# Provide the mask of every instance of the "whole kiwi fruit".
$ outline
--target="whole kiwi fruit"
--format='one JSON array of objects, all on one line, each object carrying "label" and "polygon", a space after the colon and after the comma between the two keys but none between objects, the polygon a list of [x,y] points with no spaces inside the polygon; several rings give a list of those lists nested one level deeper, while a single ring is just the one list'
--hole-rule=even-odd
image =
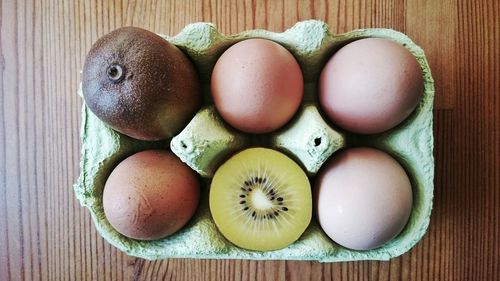
[{"label": "whole kiwi fruit", "polygon": [[117,131],[137,139],[151,141],[169,138],[179,132],[190,120],[201,105],[201,96],[198,75],[194,66],[187,56],[179,49],[155,33],[136,27],[124,27],[115,30],[103,36],[94,43],[86,58],[82,74],[82,89],[85,102],[89,109],[101,120]]}]

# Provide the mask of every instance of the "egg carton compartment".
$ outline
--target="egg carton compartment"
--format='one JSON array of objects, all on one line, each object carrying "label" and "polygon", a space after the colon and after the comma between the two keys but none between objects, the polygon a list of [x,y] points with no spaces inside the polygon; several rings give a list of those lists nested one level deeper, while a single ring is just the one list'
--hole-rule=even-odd
[{"label": "egg carton compartment", "polygon": [[[415,245],[427,231],[432,207],[434,168],[433,149],[432,110],[434,95],[434,83],[423,51],[404,34],[390,29],[361,29],[342,34],[332,34],[324,22],[313,20],[298,23],[283,33],[276,33],[263,30],[250,30],[234,35],[222,35],[211,23],[196,23],[188,25],[176,36],[164,38],[174,44],[190,57],[199,72],[204,96],[204,105],[182,131],[170,140],[154,142],[139,141],[116,132],[104,124],[83,104],[81,137],[82,143],[81,174],[75,186],[75,192],[82,205],[90,210],[96,228],[107,241],[127,254],[147,259],[180,258],[248,259],[265,260],[315,260],[326,262],[360,260],[385,260],[401,255]],[[250,146],[262,146],[274,148],[288,155],[298,162],[308,174],[313,185],[314,176],[324,162],[338,150],[345,147],[364,146],[378,148],[391,154],[404,167],[410,178],[413,191],[413,209],[405,229],[395,238],[377,249],[363,251],[351,250],[338,245],[325,235],[314,218],[301,238],[286,248],[274,251],[262,252],[246,250],[233,245],[220,234],[212,220],[208,206],[208,193],[210,178],[221,163],[235,152]],[[424,78],[424,93],[419,105],[409,117],[395,128],[383,133],[372,135],[358,135],[343,131],[323,117],[317,98],[317,81],[322,68],[335,51],[346,44],[355,40],[369,37],[386,38],[404,46],[415,56],[421,67]],[[277,42],[289,50],[298,61],[304,76],[304,96],[302,104],[292,120],[282,128],[270,134],[252,135],[240,132],[226,124],[215,110],[210,97],[210,80],[211,72],[219,56],[231,45],[247,38],[264,38]],[[152,241],[139,241],[121,235],[111,226],[104,215],[102,197],[105,181],[115,166],[125,158],[139,151],[153,148],[170,149],[183,161],[200,174],[202,185],[200,205],[195,215],[185,227],[176,233],[163,239]]]}]

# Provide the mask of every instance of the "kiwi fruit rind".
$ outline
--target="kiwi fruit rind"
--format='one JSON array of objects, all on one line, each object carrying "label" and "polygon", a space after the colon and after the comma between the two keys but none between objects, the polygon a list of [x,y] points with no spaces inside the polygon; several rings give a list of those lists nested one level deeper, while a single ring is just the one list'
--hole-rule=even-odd
[{"label": "kiwi fruit rind", "polygon": [[281,249],[295,242],[302,234],[310,223],[312,214],[312,200],[310,183],[304,171],[290,158],[278,151],[266,148],[249,148],[234,155],[218,168],[211,183],[209,198],[209,205],[212,216],[218,229],[229,241],[242,248],[259,251],[267,251]]},{"label": "kiwi fruit rind", "polygon": [[201,105],[201,94],[198,75],[194,66],[187,56],[179,49],[155,33],[136,27],[123,27],[106,34],[94,43],[86,58],[82,74],[82,86],[83,96],[86,104],[97,117],[117,131],[137,139],[151,141],[170,138],[181,130],[194,115]]}]

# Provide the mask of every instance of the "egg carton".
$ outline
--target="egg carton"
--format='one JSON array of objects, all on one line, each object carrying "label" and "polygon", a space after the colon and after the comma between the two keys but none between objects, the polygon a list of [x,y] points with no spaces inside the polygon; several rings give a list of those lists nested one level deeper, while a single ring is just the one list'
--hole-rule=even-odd
[{"label": "egg carton", "polygon": [[[204,98],[204,106],[181,132],[170,140],[151,142],[136,140],[116,132],[104,124],[84,105],[82,111],[81,139],[82,143],[81,174],[75,186],[75,192],[82,205],[89,209],[97,230],[108,242],[129,255],[151,260],[169,258],[253,259],[258,260],[315,260],[323,262],[362,260],[385,260],[401,255],[415,245],[427,231],[432,207],[434,167],[433,150],[432,110],[434,95],[434,82],[423,51],[404,34],[390,29],[361,29],[342,34],[332,34],[324,22],[313,20],[299,22],[283,33],[276,33],[264,30],[250,30],[234,35],[222,35],[211,23],[196,23],[188,25],[176,36],[161,36],[181,49],[194,63],[200,75]],[[307,229],[297,241],[283,249],[264,252],[246,250],[233,245],[221,235],[211,217],[208,205],[208,192],[210,180],[218,166],[233,153],[250,146],[261,146],[275,148],[296,160],[314,181],[314,176],[325,161],[343,147],[360,146],[374,147],[387,152],[399,161],[408,174],[412,185],[414,202],[410,218],[404,229],[396,238],[376,249],[360,251],[345,248],[335,243],[325,235],[314,218]],[[317,90],[318,78],[322,68],[335,51],[352,41],[369,37],[385,38],[397,42],[408,49],[415,56],[421,67],[424,80],[424,93],[419,105],[409,117],[395,128],[383,133],[371,135],[358,135],[343,131],[323,117],[318,103]],[[242,133],[232,128],[223,121],[213,106],[210,95],[210,74],[219,56],[231,45],[247,38],[264,38],[277,42],[289,50],[297,60],[302,70],[304,79],[304,98],[300,109],[286,126],[270,134],[254,135]],[[107,178],[115,166],[125,158],[139,151],[158,148],[171,150],[183,161],[200,174],[203,179],[200,205],[195,215],[185,227],[171,236],[156,241],[140,241],[124,237],[112,227],[104,215],[102,200],[103,189]]]}]

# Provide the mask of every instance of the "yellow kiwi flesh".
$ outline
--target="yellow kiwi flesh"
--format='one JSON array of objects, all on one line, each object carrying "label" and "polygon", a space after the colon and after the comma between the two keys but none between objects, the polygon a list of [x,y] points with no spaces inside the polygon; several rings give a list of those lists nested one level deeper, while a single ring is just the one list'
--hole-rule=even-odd
[{"label": "yellow kiwi flesh", "polygon": [[277,151],[265,148],[250,148],[236,154],[228,160],[217,170],[211,183],[209,201],[211,214],[220,232],[230,241],[239,247],[251,250],[264,251],[281,249],[289,245],[298,239],[309,225],[312,214],[312,200],[310,183],[305,173],[292,159]]}]

